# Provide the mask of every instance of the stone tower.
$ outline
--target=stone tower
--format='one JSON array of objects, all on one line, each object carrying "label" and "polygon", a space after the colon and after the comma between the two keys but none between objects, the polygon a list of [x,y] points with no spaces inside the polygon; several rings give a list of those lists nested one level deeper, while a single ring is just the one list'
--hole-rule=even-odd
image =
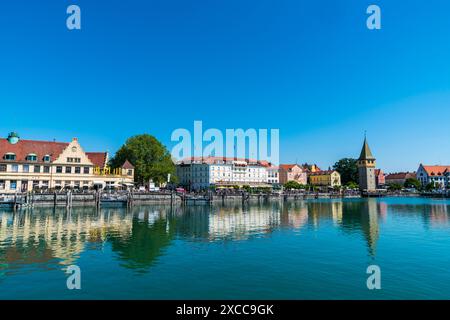
[{"label": "stone tower", "polygon": [[375,159],[372,154],[366,139],[365,137],[361,153],[357,163],[358,165],[359,181],[360,191],[375,191],[376,189],[375,166],[376,166]]}]

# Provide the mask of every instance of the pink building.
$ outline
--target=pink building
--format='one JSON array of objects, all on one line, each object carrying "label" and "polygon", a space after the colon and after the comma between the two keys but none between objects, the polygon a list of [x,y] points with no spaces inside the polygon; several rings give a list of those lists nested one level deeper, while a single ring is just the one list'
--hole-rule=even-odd
[{"label": "pink building", "polygon": [[384,172],[380,169],[375,169],[375,173],[376,185],[378,189],[381,186],[385,185],[385,176]]},{"label": "pink building", "polygon": [[279,182],[280,184],[284,184],[288,182],[289,181],[295,181],[299,183],[300,184],[306,185],[307,183],[307,174],[302,167],[296,164],[281,164],[279,167]]}]

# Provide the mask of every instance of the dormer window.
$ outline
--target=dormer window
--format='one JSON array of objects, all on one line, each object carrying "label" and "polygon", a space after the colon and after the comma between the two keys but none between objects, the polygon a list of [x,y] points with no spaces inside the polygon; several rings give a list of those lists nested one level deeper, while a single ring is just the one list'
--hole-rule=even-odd
[{"label": "dormer window", "polygon": [[37,161],[37,155],[33,153],[31,153],[27,155],[26,160],[29,161],[33,161],[33,162]]},{"label": "dormer window", "polygon": [[50,155],[46,155],[43,157],[43,161],[46,162],[50,162],[51,160],[51,159]]},{"label": "dormer window", "polygon": [[16,155],[13,153],[6,153],[4,156],[4,160],[11,161],[15,161],[16,159]]}]

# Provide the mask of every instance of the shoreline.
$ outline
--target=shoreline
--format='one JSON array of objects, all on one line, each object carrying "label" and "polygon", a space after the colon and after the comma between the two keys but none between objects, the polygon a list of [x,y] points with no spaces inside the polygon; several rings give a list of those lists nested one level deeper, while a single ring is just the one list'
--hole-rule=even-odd
[{"label": "shoreline", "polygon": [[100,207],[123,206],[131,207],[137,205],[151,205],[156,204],[184,206],[185,205],[240,203],[243,205],[257,203],[280,202],[292,202],[319,199],[356,199],[374,197],[416,197],[427,198],[446,199],[449,197],[441,194],[397,193],[373,194],[371,195],[355,193],[349,194],[327,193],[309,193],[267,194],[211,194],[201,195],[168,193],[137,192],[133,193],[129,192],[125,193],[118,192],[112,193],[93,192],[77,193],[68,192],[64,193],[36,193],[10,194],[0,194],[0,208],[9,208],[16,209],[38,207],[65,207],[69,208],[73,207],[92,206]]}]

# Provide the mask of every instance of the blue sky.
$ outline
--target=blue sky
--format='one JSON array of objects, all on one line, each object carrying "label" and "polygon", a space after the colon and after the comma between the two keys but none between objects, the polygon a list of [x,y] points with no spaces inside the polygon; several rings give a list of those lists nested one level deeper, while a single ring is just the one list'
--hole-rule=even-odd
[{"label": "blue sky", "polygon": [[[0,3],[0,101],[1,111],[0,134],[6,136],[9,131],[18,131],[22,138],[69,140],[76,136],[87,150],[107,149],[113,153],[129,136],[146,132],[154,135],[171,148],[170,135],[175,128],[193,129],[193,120],[202,120],[205,128],[280,128],[280,154],[282,162],[315,162],[326,168],[340,157],[358,157],[365,129],[379,166],[387,171],[415,170],[420,162],[432,164],[450,163],[450,55],[450,5],[449,1],[323,0],[158,0],[96,1],[78,0],[26,1],[16,0]],[[82,12],[82,30],[70,31],[65,27],[66,9],[69,4],[78,4]],[[366,7],[372,3],[380,6],[382,11],[382,30],[371,31],[366,28]]]}]

